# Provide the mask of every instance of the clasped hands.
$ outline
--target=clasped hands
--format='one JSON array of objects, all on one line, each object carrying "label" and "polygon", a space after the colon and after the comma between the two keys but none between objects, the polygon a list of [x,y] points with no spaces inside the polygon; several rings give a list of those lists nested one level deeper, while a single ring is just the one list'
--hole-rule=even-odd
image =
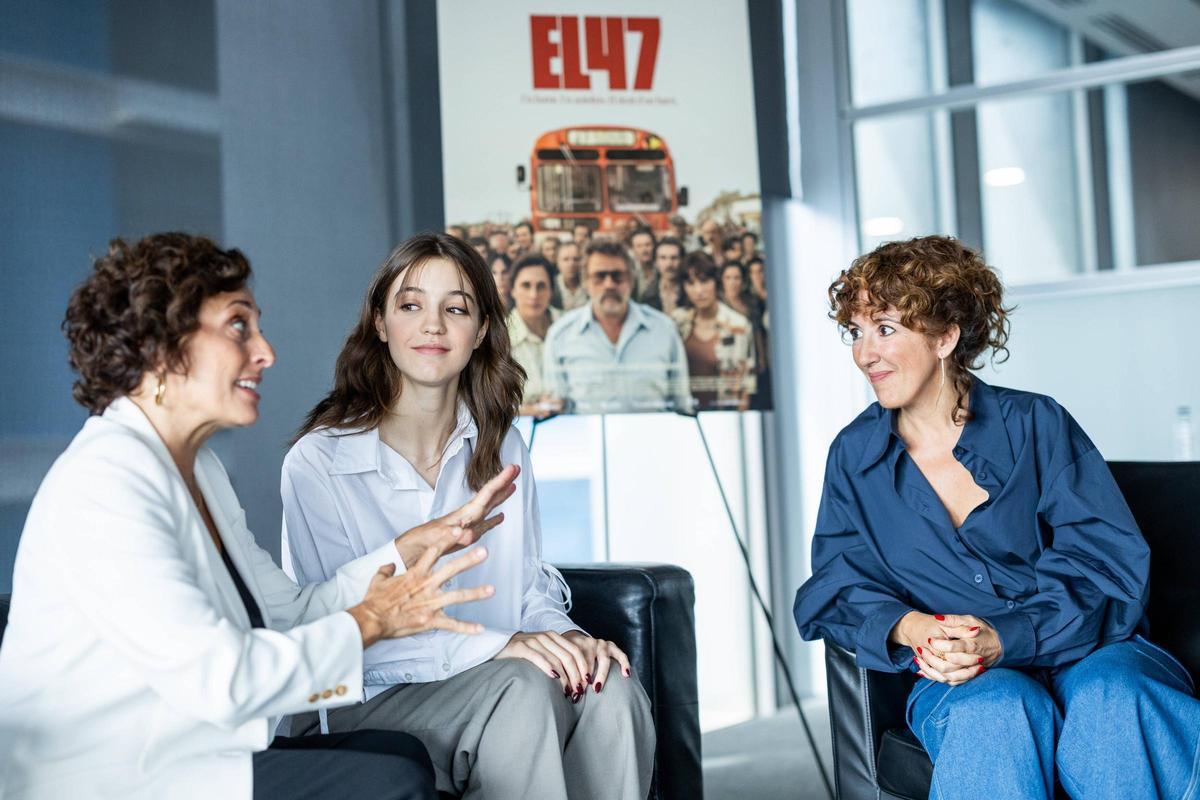
[{"label": "clasped hands", "polygon": [[983,620],[971,615],[933,615],[912,611],[905,615],[894,627],[889,638],[893,642],[910,648],[921,675],[927,679],[956,686],[975,678],[997,662],[1002,654],[1002,647],[997,632]]}]

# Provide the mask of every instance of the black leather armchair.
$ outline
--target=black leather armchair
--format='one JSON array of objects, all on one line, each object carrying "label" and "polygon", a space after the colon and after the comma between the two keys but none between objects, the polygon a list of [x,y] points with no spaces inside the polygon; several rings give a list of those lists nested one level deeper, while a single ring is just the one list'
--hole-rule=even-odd
[{"label": "black leather armchair", "polygon": [[[840,800],[923,800],[928,797],[933,767],[926,753],[906,727],[905,702],[915,677],[909,673],[895,674],[859,669],[852,653],[826,640],[826,662],[837,793]],[[1200,676],[1200,628],[1191,612],[1200,606],[1200,583],[1195,576],[1200,562],[1200,462],[1157,463],[1110,462],[1109,466],[1152,551],[1149,608],[1152,639],[1176,655],[1195,677]]]},{"label": "black leather armchair", "polygon": [[625,651],[650,700],[657,734],[656,769],[649,796],[654,800],[702,800],[701,743],[698,715],[697,666],[694,618],[694,590],[691,574],[677,566],[644,564],[595,564],[559,567],[573,594],[572,619],[592,635],[614,642]]},{"label": "black leather armchair", "polygon": [[[592,635],[615,642],[627,655],[650,700],[657,733],[656,769],[649,796],[651,800],[702,800],[694,612],[694,589],[691,574],[677,566],[647,564],[600,564],[559,567],[573,593],[572,618]],[[9,596],[0,594],[0,640],[8,617]]]}]

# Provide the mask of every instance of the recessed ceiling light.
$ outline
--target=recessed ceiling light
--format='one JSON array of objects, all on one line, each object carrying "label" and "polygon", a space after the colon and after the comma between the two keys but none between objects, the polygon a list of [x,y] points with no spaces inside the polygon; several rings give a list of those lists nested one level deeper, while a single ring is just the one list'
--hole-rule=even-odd
[{"label": "recessed ceiling light", "polygon": [[904,226],[903,220],[899,217],[887,216],[870,218],[862,222],[862,230],[865,236],[876,237],[891,236],[899,233],[903,230]]},{"label": "recessed ceiling light", "polygon": [[999,167],[985,171],[983,178],[985,183],[990,186],[997,187],[1006,187],[1018,185],[1024,182],[1026,177],[1025,172],[1021,167]]}]

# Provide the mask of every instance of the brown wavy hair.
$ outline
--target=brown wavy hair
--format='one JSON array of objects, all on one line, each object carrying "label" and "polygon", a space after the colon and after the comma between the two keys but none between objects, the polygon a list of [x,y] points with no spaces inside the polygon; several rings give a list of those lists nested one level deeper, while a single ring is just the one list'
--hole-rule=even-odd
[{"label": "brown wavy hair", "polygon": [[69,364],[79,377],[73,384],[73,398],[93,415],[102,413],[112,401],[137,389],[148,370],[187,371],[186,346],[188,336],[198,329],[200,307],[209,296],[242,289],[250,279],[251,269],[246,257],[237,249],[220,249],[211,239],[179,232],[152,234],[131,245],[119,238],[111,241],[106,254],[94,260],[92,272],[71,294],[62,328],[69,343]]},{"label": "brown wavy hair", "polygon": [[443,233],[424,233],[410,238],[397,247],[379,267],[369,285],[359,317],[336,361],[333,390],[310,411],[295,439],[320,428],[372,429],[378,426],[401,392],[401,375],[376,328],[376,318],[385,314],[389,288],[400,274],[439,257],[454,263],[473,291],[483,321],[487,323],[487,333],[459,377],[458,391],[477,424],[478,436],[467,470],[467,483],[474,492],[501,470],[500,447],[516,416],[523,392],[525,372],[512,356],[504,310],[492,276],[483,258],[467,243]]},{"label": "brown wavy hair", "polygon": [[959,339],[947,362],[956,398],[954,420],[961,425],[971,418],[968,400],[973,380],[970,370],[981,369],[983,352],[990,349],[994,364],[1008,358],[1009,315],[1015,308],[1003,306],[1003,286],[995,270],[988,266],[981,255],[950,236],[925,236],[902,241],[884,243],[854,260],[848,269],[842,271],[829,287],[830,316],[844,331],[854,314],[862,311],[879,312],[893,306],[899,312],[902,325],[935,338],[956,324],[960,330]]}]

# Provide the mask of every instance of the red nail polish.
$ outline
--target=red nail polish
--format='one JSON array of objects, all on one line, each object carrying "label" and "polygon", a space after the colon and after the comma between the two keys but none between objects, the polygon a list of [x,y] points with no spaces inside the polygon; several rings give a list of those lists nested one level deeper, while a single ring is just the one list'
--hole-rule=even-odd
[{"label": "red nail polish", "polygon": [[980,666],[978,671],[977,674],[982,674],[986,671],[986,667],[982,666]]},{"label": "red nail polish", "polygon": [[595,684],[594,691],[598,694],[601,690],[602,686],[602,682],[596,682]]},{"label": "red nail polish", "polygon": [[969,628],[969,631],[975,631],[979,630],[979,626],[973,626]]},{"label": "red nail polish", "polygon": [[923,654],[923,650],[919,645],[917,649],[918,654]]},{"label": "red nail polish", "polygon": [[587,673],[585,676],[585,680],[588,684],[592,682],[592,677],[591,673]]},{"label": "red nail polish", "polygon": [[570,691],[568,689],[564,689],[563,691],[564,695],[565,698],[569,698],[571,695]]},{"label": "red nail polish", "polygon": [[929,638],[927,638],[927,644],[931,645],[932,639],[931,641],[931,637]]},{"label": "red nail polish", "polygon": [[979,665],[984,663],[984,659],[985,658],[981,657],[978,660]]},{"label": "red nail polish", "polygon": [[628,668],[623,668],[623,672],[624,676],[628,677],[631,674]]},{"label": "red nail polish", "polygon": [[940,614],[935,614],[935,619],[939,621],[943,621],[945,620],[945,616]]},{"label": "red nail polish", "polygon": [[918,663],[919,665],[919,660],[915,655],[913,658],[913,663]]},{"label": "red nail polish", "polygon": [[578,694],[582,694],[584,689],[584,687],[582,683],[576,685],[576,693]]},{"label": "red nail polish", "polygon": [[561,677],[560,676],[556,671],[552,670],[551,672],[551,676],[555,679],[559,679]]}]

